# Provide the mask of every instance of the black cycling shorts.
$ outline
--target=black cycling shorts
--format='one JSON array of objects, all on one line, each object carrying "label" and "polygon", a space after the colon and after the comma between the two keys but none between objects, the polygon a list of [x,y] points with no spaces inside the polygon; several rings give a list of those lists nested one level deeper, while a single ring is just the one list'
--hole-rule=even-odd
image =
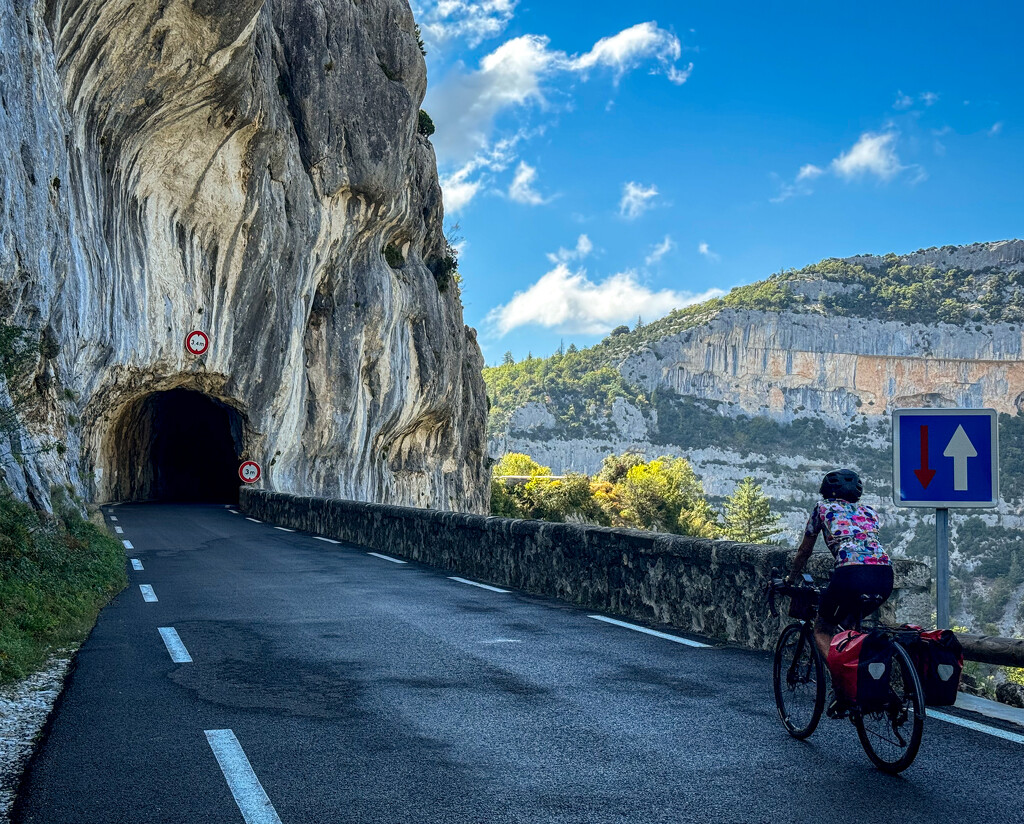
[{"label": "black cycling shorts", "polygon": [[894,585],[894,573],[890,564],[852,564],[845,566],[837,567],[834,571],[828,586],[822,594],[820,602],[819,616],[825,623],[833,625],[848,622],[864,615],[861,595],[880,595],[887,599],[891,595]]}]

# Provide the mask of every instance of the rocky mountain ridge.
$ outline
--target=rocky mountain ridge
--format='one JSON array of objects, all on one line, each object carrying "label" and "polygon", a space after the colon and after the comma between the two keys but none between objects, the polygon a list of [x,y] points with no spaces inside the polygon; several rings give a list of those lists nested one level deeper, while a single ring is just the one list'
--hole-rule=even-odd
[{"label": "rocky mountain ridge", "polygon": [[[978,517],[988,536],[984,551],[965,547],[955,558],[968,582],[971,570],[999,555],[998,568],[1007,567],[1018,544],[1003,539],[1024,526],[1024,488],[1020,483],[1024,389],[1024,240],[829,261],[738,289],[722,300],[683,310],[579,353],[485,370],[493,406],[489,446],[493,458],[510,451],[524,452],[554,471],[596,473],[604,456],[625,451],[688,457],[712,500],[720,502],[746,474],[756,477],[784,517],[786,541],[796,541],[823,473],[838,465],[853,465],[866,476],[870,501],[882,511],[888,523],[885,541],[897,551],[924,557],[929,553],[930,527],[920,512],[896,509],[891,502],[890,411],[897,407],[992,407],[1002,413],[1004,499],[998,509],[956,517]],[[1002,595],[998,624],[1005,629],[1023,625],[1023,579]],[[989,582],[962,586],[962,604]]]}]

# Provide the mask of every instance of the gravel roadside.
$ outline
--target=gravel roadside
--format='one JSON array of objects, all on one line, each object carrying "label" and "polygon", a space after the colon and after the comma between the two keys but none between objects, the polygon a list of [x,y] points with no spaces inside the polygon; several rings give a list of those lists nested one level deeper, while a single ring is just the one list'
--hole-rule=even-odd
[{"label": "gravel roadside", "polygon": [[22,773],[32,753],[37,735],[43,727],[62,689],[71,659],[71,651],[65,650],[53,657],[44,669],[17,683],[0,688],[0,824],[8,824],[10,812]]}]

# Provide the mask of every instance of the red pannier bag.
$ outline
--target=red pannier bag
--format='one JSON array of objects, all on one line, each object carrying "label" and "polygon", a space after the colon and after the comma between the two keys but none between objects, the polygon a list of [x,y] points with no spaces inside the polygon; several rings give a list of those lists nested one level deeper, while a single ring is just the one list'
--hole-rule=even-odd
[{"label": "red pannier bag", "polygon": [[883,632],[876,630],[864,632],[849,630],[834,636],[830,644],[827,662],[837,694],[857,703],[864,709],[883,706],[889,698],[889,686],[892,663],[892,647],[889,637]]},{"label": "red pannier bag", "polygon": [[919,626],[905,624],[900,629],[900,639],[910,655],[924,690],[926,706],[952,706],[956,700],[964,662],[962,645],[951,630],[935,630],[925,631]]}]

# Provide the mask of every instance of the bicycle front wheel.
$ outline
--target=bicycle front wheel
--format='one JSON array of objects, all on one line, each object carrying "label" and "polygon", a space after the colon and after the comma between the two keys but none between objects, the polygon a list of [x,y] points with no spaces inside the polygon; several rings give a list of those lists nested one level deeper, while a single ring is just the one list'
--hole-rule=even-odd
[{"label": "bicycle front wheel", "polygon": [[861,712],[853,717],[861,743],[870,760],[880,769],[891,774],[897,774],[910,766],[917,754],[922,738],[925,713],[924,694],[917,673],[907,652],[899,643],[894,641],[892,665],[890,669],[889,695],[885,706],[870,712]]},{"label": "bicycle front wheel", "polygon": [[805,739],[814,731],[820,719],[825,703],[825,680],[823,664],[815,649],[813,636],[809,626],[795,623],[786,627],[781,634],[775,650],[773,673],[775,699],[781,720],[790,735],[799,739]]}]

